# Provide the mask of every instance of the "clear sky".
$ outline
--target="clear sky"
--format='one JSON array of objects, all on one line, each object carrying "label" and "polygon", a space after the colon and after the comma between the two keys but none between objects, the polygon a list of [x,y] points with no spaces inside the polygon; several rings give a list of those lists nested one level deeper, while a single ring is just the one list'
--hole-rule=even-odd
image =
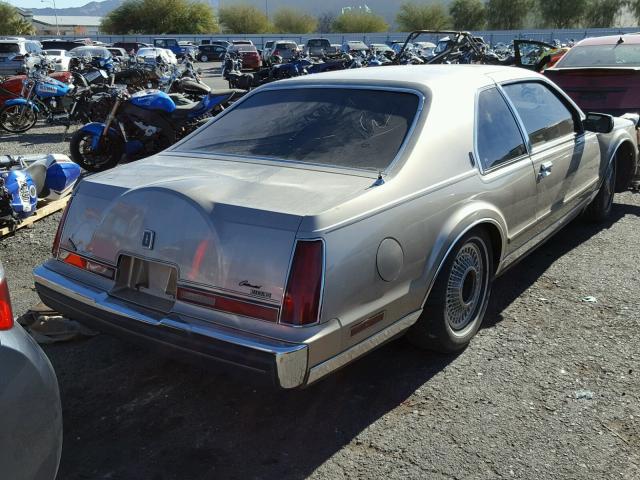
[{"label": "clear sky", "polygon": [[[9,3],[15,6],[23,8],[37,8],[52,7],[52,0],[45,0],[45,2],[41,2],[41,0],[8,0],[8,4]],[[56,0],[56,8],[76,7],[84,5],[90,2],[92,0]]]}]

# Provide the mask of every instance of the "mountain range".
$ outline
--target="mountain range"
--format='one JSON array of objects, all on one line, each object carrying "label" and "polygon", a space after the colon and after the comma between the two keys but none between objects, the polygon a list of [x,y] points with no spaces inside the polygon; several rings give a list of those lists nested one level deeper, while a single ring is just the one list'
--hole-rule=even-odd
[{"label": "mountain range", "polygon": [[[346,7],[369,9],[373,12],[384,17],[388,23],[394,23],[396,13],[404,0],[323,0],[322,2],[293,0],[245,0],[241,2],[234,2],[230,0],[208,0],[213,8],[217,9],[220,4],[227,5],[238,3],[250,4],[262,9],[268,8],[270,14],[282,7],[291,7],[304,10],[314,15],[318,15],[329,12],[338,15]],[[61,16],[104,16],[121,4],[124,0],[105,0],[103,1],[93,1],[83,6],[77,7],[59,8],[55,11],[51,7],[30,9],[34,15],[52,15],[56,13]]]}]

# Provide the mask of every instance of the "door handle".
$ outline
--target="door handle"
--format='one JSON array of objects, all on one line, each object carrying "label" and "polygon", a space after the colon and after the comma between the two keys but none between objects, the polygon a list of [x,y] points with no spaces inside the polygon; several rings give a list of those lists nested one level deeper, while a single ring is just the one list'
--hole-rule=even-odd
[{"label": "door handle", "polygon": [[543,162],[540,166],[540,168],[538,174],[538,180],[540,180],[548,176],[552,173],[553,162],[547,161],[549,162]]}]

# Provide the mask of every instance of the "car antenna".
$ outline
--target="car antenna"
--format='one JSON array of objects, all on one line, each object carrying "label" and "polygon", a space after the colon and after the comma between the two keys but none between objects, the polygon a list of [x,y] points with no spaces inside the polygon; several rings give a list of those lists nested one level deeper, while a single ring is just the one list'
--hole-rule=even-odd
[{"label": "car antenna", "polygon": [[621,44],[624,43],[624,40],[622,36],[621,35],[618,41],[617,40],[616,46]]},{"label": "car antenna", "polygon": [[382,172],[380,170],[378,173],[378,176],[376,180],[373,184],[372,186],[380,186],[384,184],[385,182],[382,176]]}]

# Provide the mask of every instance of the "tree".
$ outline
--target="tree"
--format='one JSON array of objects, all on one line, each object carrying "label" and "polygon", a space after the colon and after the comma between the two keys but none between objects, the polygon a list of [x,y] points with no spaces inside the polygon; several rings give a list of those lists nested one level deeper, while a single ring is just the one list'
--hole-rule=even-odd
[{"label": "tree", "polygon": [[296,9],[288,8],[280,8],[274,15],[273,20],[275,31],[279,33],[298,33],[302,34],[315,31],[318,24],[318,21],[312,16]]},{"label": "tree", "polygon": [[342,13],[341,15],[337,16],[332,26],[332,31],[341,33],[380,32],[386,31],[390,28],[382,17],[375,14],[357,10],[350,10]]},{"label": "tree", "polygon": [[[486,13],[489,28],[497,30],[516,30],[521,29],[530,10],[533,7],[532,0],[488,0],[486,7]],[[560,2],[564,0],[556,0]]]},{"label": "tree", "polygon": [[16,8],[9,4],[4,2],[0,2],[0,35],[31,35],[35,34],[35,29],[31,23],[30,23],[21,16]]},{"label": "tree", "polygon": [[440,4],[417,4],[413,2],[404,2],[401,6],[399,11],[396,16],[396,21],[401,31],[408,31],[428,29],[435,30],[441,30],[449,27],[451,20],[444,6]]},{"label": "tree", "polygon": [[625,4],[625,0],[590,0],[587,5],[584,24],[588,27],[612,27]]},{"label": "tree", "polygon": [[454,0],[449,7],[449,12],[451,16],[454,30],[478,30],[483,29],[486,23],[486,10],[482,0]]},{"label": "tree", "polygon": [[212,10],[207,4],[192,0],[126,0],[119,7],[109,13],[103,20],[101,26],[102,31],[109,34],[133,34],[137,33],[150,34],[201,34],[218,32],[219,28]]},{"label": "tree", "polygon": [[320,33],[329,33],[332,31],[333,25],[336,19],[336,15],[332,12],[325,12],[318,17],[317,31]]},{"label": "tree", "polygon": [[537,0],[541,18],[543,22],[543,26],[555,28],[571,28],[579,25],[586,12],[587,4],[587,0]]},{"label": "tree", "polygon": [[226,6],[219,9],[219,20],[225,32],[236,34],[253,33],[259,34],[268,32],[270,29],[270,25],[266,15],[263,11],[253,6],[247,5],[234,5],[232,6]]},{"label": "tree", "polygon": [[625,3],[629,8],[634,17],[635,17],[636,21],[640,23],[640,0],[627,0]]}]

